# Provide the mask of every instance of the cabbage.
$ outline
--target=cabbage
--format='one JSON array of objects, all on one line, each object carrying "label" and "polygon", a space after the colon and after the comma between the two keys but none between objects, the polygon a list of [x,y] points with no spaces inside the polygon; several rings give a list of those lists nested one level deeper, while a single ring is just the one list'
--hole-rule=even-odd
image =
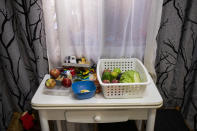
[{"label": "cabbage", "polygon": [[141,82],[140,76],[139,73],[133,70],[129,70],[129,71],[124,72],[121,77],[120,79],[120,83],[137,83]]},{"label": "cabbage", "polygon": [[134,82],[136,83],[140,83],[141,81],[139,73],[135,71],[134,76]]}]

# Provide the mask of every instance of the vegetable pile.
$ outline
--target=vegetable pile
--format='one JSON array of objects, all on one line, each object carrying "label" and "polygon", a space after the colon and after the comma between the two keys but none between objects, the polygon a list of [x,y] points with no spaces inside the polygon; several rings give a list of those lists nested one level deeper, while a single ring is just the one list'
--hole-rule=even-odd
[{"label": "vegetable pile", "polygon": [[111,71],[108,69],[104,70],[102,76],[102,82],[105,83],[139,83],[141,82],[140,75],[137,71],[131,70],[126,71],[122,73],[120,69],[121,68],[116,68],[112,71]]}]

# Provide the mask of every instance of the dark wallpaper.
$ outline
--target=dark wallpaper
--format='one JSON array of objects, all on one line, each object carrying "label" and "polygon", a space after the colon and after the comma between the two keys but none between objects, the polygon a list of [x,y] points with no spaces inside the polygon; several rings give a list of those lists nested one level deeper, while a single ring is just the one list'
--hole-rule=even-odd
[{"label": "dark wallpaper", "polygon": [[48,72],[48,63],[46,49],[45,40],[44,25],[41,1],[39,0],[1,0],[0,3],[0,130],[3,131],[7,128],[13,112],[22,112],[27,110],[31,110],[31,99],[44,75]]},{"label": "dark wallpaper", "polygon": [[164,99],[164,106],[167,107],[176,107],[176,106],[180,107],[181,111],[189,126],[193,129],[197,130],[197,45],[197,0],[164,0],[162,16],[161,23],[157,38],[157,55],[155,68],[157,73],[157,86]]}]

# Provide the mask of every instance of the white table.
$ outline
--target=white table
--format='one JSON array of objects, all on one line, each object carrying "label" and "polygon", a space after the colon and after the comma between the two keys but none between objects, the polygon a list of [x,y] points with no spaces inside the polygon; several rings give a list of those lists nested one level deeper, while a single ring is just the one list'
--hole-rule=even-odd
[{"label": "white table", "polygon": [[151,83],[147,87],[143,98],[127,99],[105,99],[102,93],[95,95],[92,99],[79,100],[75,99],[72,93],[67,96],[55,96],[43,94],[43,90],[45,85],[45,81],[51,76],[46,75],[40,85],[33,98],[31,102],[33,108],[39,111],[40,120],[42,131],[49,131],[48,120],[57,120],[58,130],[60,131],[61,127],[60,120],[67,120],[68,122],[89,123],[97,123],[118,122],[130,120],[147,120],[146,131],[154,131],[154,126],[156,113],[156,109],[162,106],[163,102],[162,98],[159,93],[151,78]]}]

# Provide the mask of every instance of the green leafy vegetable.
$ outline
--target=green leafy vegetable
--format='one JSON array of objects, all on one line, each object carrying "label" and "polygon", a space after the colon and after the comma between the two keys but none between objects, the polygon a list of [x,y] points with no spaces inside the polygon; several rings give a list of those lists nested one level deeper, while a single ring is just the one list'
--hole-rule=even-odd
[{"label": "green leafy vegetable", "polygon": [[121,83],[137,83],[141,82],[140,76],[138,72],[131,70],[124,72],[121,77],[120,80]]},{"label": "green leafy vegetable", "polygon": [[139,73],[135,71],[134,76],[134,82],[136,83],[140,83],[141,81]]}]

